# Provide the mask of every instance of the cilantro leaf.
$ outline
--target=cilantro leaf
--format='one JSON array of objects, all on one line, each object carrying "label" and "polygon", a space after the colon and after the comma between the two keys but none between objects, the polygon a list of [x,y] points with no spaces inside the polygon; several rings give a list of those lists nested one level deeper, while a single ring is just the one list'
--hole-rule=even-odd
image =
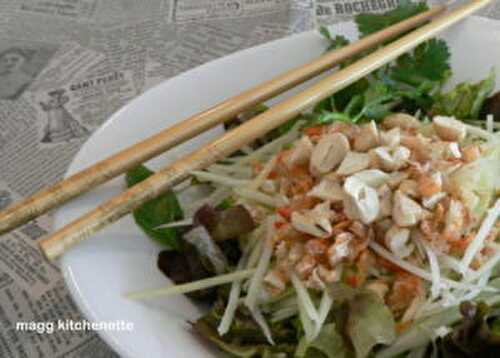
[{"label": "cilantro leaf", "polygon": [[338,110],[344,110],[354,96],[363,94],[371,86],[367,78],[363,78],[345,88],[334,95],[334,101],[335,105]]},{"label": "cilantro leaf", "polygon": [[[334,121],[343,121],[353,123],[369,120],[380,120],[395,111],[400,112],[414,113],[419,110],[429,113],[436,99],[436,94],[451,74],[449,62],[451,54],[445,41],[433,39],[422,44],[412,51],[399,57],[394,63],[387,65],[365,77],[317,104],[313,110],[313,119],[308,121],[308,125],[318,125],[330,123]],[[361,37],[383,29],[407,18],[427,10],[426,2],[414,3],[409,0],[401,0],[397,8],[382,14],[364,14],[356,16],[356,22]],[[319,31],[329,43],[328,50],[338,48],[348,44],[348,40],[338,36],[334,37],[327,28],[322,27]],[[341,69],[374,51],[368,50],[340,64]]]},{"label": "cilantro leaf", "polygon": [[334,50],[345,46],[349,44],[350,42],[346,37],[341,35],[337,35],[333,38],[327,27],[321,26],[319,30],[320,34],[327,40],[329,44],[326,51]]},{"label": "cilantro leaf", "polygon": [[[184,218],[183,213],[176,196],[172,191],[168,192],[147,202],[133,212],[134,218],[137,224],[147,235],[161,244],[170,248],[175,249],[179,249],[178,234],[177,228],[158,228],[158,226]],[[130,187],[146,179],[155,173],[143,165],[141,165],[127,172],[126,177],[127,186]]]},{"label": "cilantro leaf", "polygon": [[428,80],[442,82],[448,78],[450,73],[450,64],[449,66],[450,53],[446,42],[442,40],[433,39],[418,46],[412,53],[406,54],[397,59],[396,65],[392,68],[391,75],[394,79],[412,84],[419,84],[424,80]]},{"label": "cilantro leaf", "polygon": [[355,17],[355,21],[357,25],[361,38],[375,32],[379,31],[387,27],[413,16],[425,11],[429,9],[425,2],[414,3],[410,0],[401,0],[398,7],[393,10],[380,14],[360,14]]},{"label": "cilantro leaf", "polygon": [[313,109],[313,113],[321,113],[325,111],[334,111],[335,107],[336,107],[334,101],[334,96],[330,96],[319,102],[315,105]]}]

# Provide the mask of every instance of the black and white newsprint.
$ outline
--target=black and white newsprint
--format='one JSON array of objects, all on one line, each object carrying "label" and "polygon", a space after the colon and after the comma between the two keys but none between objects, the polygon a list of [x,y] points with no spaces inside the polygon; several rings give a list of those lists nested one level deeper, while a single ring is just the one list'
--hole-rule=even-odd
[{"label": "black and white newsprint", "polygon": [[[0,209],[60,179],[72,158],[87,138],[116,110],[157,83],[203,63],[239,50],[321,25],[346,21],[361,12],[380,12],[396,7],[399,0],[84,0],[2,0],[0,9]],[[52,225],[50,216],[43,216],[0,239],[0,358],[30,357],[63,358],[111,358],[117,355],[97,337],[95,331],[110,327],[93,327],[78,311],[64,285],[59,269],[43,259],[36,245],[37,240],[49,232]],[[490,17],[500,18],[500,2],[496,2],[487,10]],[[129,322],[103,322],[117,329],[133,329]]]}]

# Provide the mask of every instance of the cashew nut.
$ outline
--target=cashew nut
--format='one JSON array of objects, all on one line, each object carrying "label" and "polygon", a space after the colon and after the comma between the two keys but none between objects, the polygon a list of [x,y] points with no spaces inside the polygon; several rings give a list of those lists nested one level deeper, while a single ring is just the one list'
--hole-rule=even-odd
[{"label": "cashew nut", "polygon": [[363,152],[375,147],[379,144],[379,135],[377,127],[374,121],[371,122],[362,126],[358,134],[354,138],[353,147],[355,151]]},{"label": "cashew nut", "polygon": [[438,136],[442,139],[448,141],[460,141],[464,139],[467,132],[465,124],[459,121],[452,117],[441,116],[437,116],[433,118],[433,126]]},{"label": "cashew nut", "polygon": [[350,219],[362,221],[365,224],[370,224],[377,218],[380,208],[377,191],[371,187],[367,185],[357,178],[352,176],[347,178],[344,184],[344,189],[347,195],[344,200],[344,210],[346,214]]},{"label": "cashew nut", "polygon": [[383,128],[391,129],[397,127],[404,129],[418,128],[422,124],[419,120],[412,116],[408,114],[402,113],[397,113],[387,116],[382,123]]},{"label": "cashew nut", "polygon": [[324,203],[318,204],[314,209],[302,213],[298,212],[293,212],[291,216],[291,221],[292,227],[298,231],[306,233],[310,235],[323,238],[331,235],[333,229],[332,228],[330,220],[334,217],[335,213],[329,209],[330,203],[325,201]]},{"label": "cashew nut", "polygon": [[395,225],[387,231],[384,240],[387,247],[397,256],[401,258],[405,258],[411,254],[415,246],[410,242],[410,230],[406,228],[401,228]]},{"label": "cashew nut", "polygon": [[447,145],[446,156],[449,158],[460,159],[462,156],[462,152],[461,154],[460,148],[457,142],[451,142]]},{"label": "cashew nut", "polygon": [[380,142],[382,146],[393,147],[394,147],[400,144],[401,136],[400,129],[399,127],[395,127],[388,131],[381,131],[380,134]]},{"label": "cashew nut", "polygon": [[380,205],[380,209],[379,218],[383,218],[386,217],[391,216],[392,212],[392,192],[389,186],[384,184],[378,190],[379,199]]},{"label": "cashew nut", "polygon": [[405,194],[409,196],[414,198],[418,198],[420,195],[419,186],[417,181],[410,179],[406,179],[401,182],[398,189]]},{"label": "cashew nut", "polygon": [[349,246],[354,237],[351,233],[345,232],[340,234],[335,237],[335,243],[328,249],[327,253],[329,262],[332,267],[334,267],[350,254],[350,250]]},{"label": "cashew nut", "polygon": [[394,199],[392,211],[392,217],[394,221],[398,226],[405,227],[413,226],[417,224],[424,214],[423,210],[418,203],[411,199],[406,195],[399,190],[397,190],[394,195]]},{"label": "cashew nut", "polygon": [[344,159],[337,170],[337,174],[342,175],[350,175],[360,171],[368,168],[371,163],[371,159],[369,154],[365,153],[352,152],[348,152]]},{"label": "cashew nut", "polygon": [[290,166],[300,165],[304,165],[308,163],[311,157],[314,146],[308,136],[303,136],[297,143],[293,149],[291,153],[287,158],[287,165]]},{"label": "cashew nut", "polygon": [[388,171],[392,171],[397,170],[404,166],[409,158],[411,153],[409,149],[403,146],[398,146],[394,148],[382,147],[375,148],[374,152],[377,158],[379,164],[382,169]]},{"label": "cashew nut", "polygon": [[376,188],[380,186],[390,179],[390,175],[380,170],[376,169],[368,169],[356,173],[354,176],[362,181],[367,185]]},{"label": "cashew nut", "polygon": [[324,177],[320,182],[320,183],[313,187],[308,194],[310,196],[317,197],[321,199],[330,201],[335,202],[342,201],[345,195],[343,190],[340,184],[326,177]]},{"label": "cashew nut", "polygon": [[350,148],[349,142],[346,136],[340,133],[329,134],[324,135],[313,150],[310,161],[310,169],[313,174],[317,176],[330,172],[344,159]]}]

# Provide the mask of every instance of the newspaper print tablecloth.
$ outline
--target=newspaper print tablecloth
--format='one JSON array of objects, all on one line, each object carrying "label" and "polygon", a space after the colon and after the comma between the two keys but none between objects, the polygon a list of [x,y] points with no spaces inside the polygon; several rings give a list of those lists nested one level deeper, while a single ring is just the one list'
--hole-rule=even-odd
[{"label": "newspaper print tablecloth", "polygon": [[[19,198],[29,195],[61,178],[72,158],[87,138],[117,109],[155,84],[205,62],[248,47],[326,24],[349,20],[356,13],[369,11],[378,12],[397,6],[397,0],[87,0],[0,0],[0,210]],[[0,357],[80,357],[105,358],[117,356],[93,332],[59,331],[49,334],[16,330],[16,322],[54,321],[58,319],[83,319],[69,296],[57,267],[43,259],[37,248],[36,241],[51,230],[51,217],[46,215],[1,238],[0,243]],[[500,19],[500,2],[497,1],[483,13],[487,16]]]}]

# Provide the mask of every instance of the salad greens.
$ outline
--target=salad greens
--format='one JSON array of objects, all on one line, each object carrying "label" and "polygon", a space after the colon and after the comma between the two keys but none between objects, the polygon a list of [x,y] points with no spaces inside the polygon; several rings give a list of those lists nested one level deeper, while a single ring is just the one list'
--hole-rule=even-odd
[{"label": "salad greens", "polygon": [[[436,94],[451,74],[449,62],[450,54],[445,41],[433,39],[418,46],[415,50],[400,57],[394,63],[374,72],[321,102],[313,109],[317,116],[313,121],[314,125],[340,120],[356,123],[361,120],[380,120],[393,111],[414,113],[418,109],[429,111],[434,102]],[[366,35],[397,22],[404,18],[426,10],[428,6],[423,3],[414,3],[405,0],[401,2],[398,8],[386,14],[375,15],[371,14],[356,15],[355,20],[362,35]],[[328,49],[335,49],[350,44],[347,39],[332,36],[327,28],[322,28],[320,32],[329,43]],[[341,67],[349,65],[358,58],[345,62]]]},{"label": "salad greens", "polygon": [[[340,306],[335,315],[338,327],[344,327],[343,330],[339,330],[350,342],[357,357],[364,357],[368,356],[373,347],[379,344],[390,344],[395,340],[396,334],[396,329],[394,319],[392,314],[381,298],[376,295],[373,291],[351,288],[353,287],[340,283],[336,283],[329,286],[329,293]],[[339,308],[344,314],[338,313]]]},{"label": "salad greens", "polygon": [[473,119],[479,118],[481,110],[485,101],[491,94],[495,87],[496,72],[492,70],[489,76],[485,79],[477,83],[460,83],[453,89],[446,93],[438,93],[435,98],[435,102],[430,111],[435,114],[450,116],[454,116],[458,118]]},{"label": "salad greens", "polygon": [[[459,306],[450,306],[452,307],[443,308],[435,314],[415,321],[409,328],[399,335],[395,341],[391,346],[380,351],[376,356],[378,358],[385,358],[397,356],[423,345],[436,336],[436,331],[441,327],[453,326],[458,327],[457,323],[459,324],[462,317]],[[496,293],[483,293],[477,298],[485,302],[488,306],[497,307],[500,303],[500,296]],[[490,281],[490,286],[500,288],[500,277]],[[430,344],[429,350],[434,347]]]},{"label": "salad greens", "polygon": [[360,14],[355,17],[355,21],[357,24],[361,37],[362,37],[381,30],[429,9],[425,2],[413,2],[409,0],[401,0],[398,7],[382,14]]},{"label": "salad greens", "polygon": [[462,316],[462,321],[447,335],[437,342],[437,347],[440,354],[444,357],[470,357],[475,356],[492,357],[500,352],[500,311],[489,306],[485,302],[481,301],[477,304],[467,301],[460,304],[460,312]]},{"label": "salad greens", "polygon": [[368,356],[374,346],[378,344],[389,344],[393,342],[396,336],[395,323],[392,314],[389,309],[380,298],[373,293],[369,292],[363,292],[355,295],[348,303],[347,333],[351,340],[356,352],[356,357],[362,358]]},{"label": "salad greens", "polygon": [[302,337],[298,344],[295,354],[296,358],[311,358],[316,357],[339,358],[344,358],[351,357],[353,354],[346,345],[345,341],[338,331],[335,323],[332,322],[324,325],[316,338],[312,342],[308,343],[305,337]]},{"label": "salad greens", "polygon": [[443,40],[431,39],[417,47],[412,53],[404,55],[398,58],[395,65],[391,70],[391,76],[394,80],[416,85],[422,82],[431,81],[441,83],[449,77],[450,73],[450,66],[448,62],[450,57],[450,53],[446,44]]},{"label": "salad greens", "polygon": [[[175,194],[170,191],[156,198],[149,201],[134,211],[133,215],[137,224],[148,236],[157,241],[164,246],[173,249],[179,249],[179,237],[177,228],[157,228],[160,226],[183,218],[183,213]],[[143,165],[141,165],[127,172],[126,177],[127,186],[132,187],[155,173]]]},{"label": "salad greens", "polygon": [[217,332],[217,327],[223,315],[227,293],[223,289],[219,289],[219,298],[214,304],[210,312],[198,320],[193,325],[194,329],[204,337],[211,341],[224,351],[235,357],[274,357],[274,354],[284,353],[291,355],[295,350],[297,342],[296,326],[294,321],[285,321],[273,323],[271,327],[275,344],[269,345],[259,326],[253,319],[250,313],[244,307],[239,307],[237,311],[229,332],[221,338]]}]

